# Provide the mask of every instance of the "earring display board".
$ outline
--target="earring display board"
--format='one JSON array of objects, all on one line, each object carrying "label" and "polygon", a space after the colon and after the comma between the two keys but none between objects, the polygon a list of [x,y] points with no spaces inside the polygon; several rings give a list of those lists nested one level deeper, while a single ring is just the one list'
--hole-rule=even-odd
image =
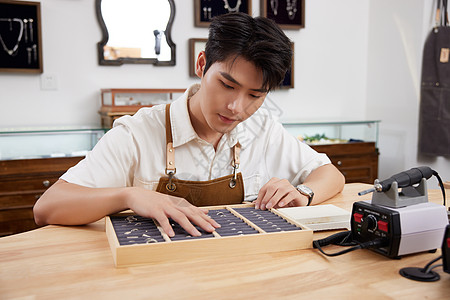
[{"label": "earring display board", "polygon": [[196,27],[208,27],[213,17],[225,14],[227,13],[240,12],[251,14],[251,0],[195,0],[194,5],[194,18]]},{"label": "earring display board", "polygon": [[229,256],[239,256],[248,254],[278,252],[311,248],[312,244],[313,231],[309,228],[288,217],[275,209],[267,210],[256,210],[252,204],[239,204],[235,205],[206,207],[209,211],[208,215],[222,226],[211,234],[196,227],[203,234],[198,237],[191,236],[178,224],[170,220],[175,236],[170,238],[155,220],[141,217],[131,212],[126,212],[106,217],[106,233],[116,267],[120,267],[150,263],[161,263]]},{"label": "earring display board", "polygon": [[286,74],[285,77],[280,86],[281,89],[287,89],[294,88],[294,52],[295,54],[294,47],[294,42],[291,42],[291,46],[293,54],[292,57],[291,65]]},{"label": "earring display board", "polygon": [[16,1],[10,1],[0,0],[0,72],[14,72],[43,73],[42,58],[41,28],[40,15],[40,2]]},{"label": "earring display board", "polygon": [[284,79],[281,84],[280,87],[280,89],[287,89],[294,88],[294,72],[292,66],[287,72]]},{"label": "earring display board", "polygon": [[189,39],[189,75],[192,77],[196,77],[195,69],[196,67],[196,61],[197,57],[200,52],[205,50],[207,39],[195,38],[191,38],[193,39]]},{"label": "earring display board", "polygon": [[262,16],[274,20],[281,28],[286,29],[299,29],[304,28],[305,24],[305,0],[261,0],[260,8]]}]

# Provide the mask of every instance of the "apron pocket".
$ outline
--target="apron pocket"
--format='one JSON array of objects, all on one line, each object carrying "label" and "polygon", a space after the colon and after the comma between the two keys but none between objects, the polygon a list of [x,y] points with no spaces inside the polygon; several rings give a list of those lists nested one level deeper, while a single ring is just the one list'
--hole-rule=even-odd
[{"label": "apron pocket", "polygon": [[133,184],[133,186],[137,187],[141,187],[146,189],[155,191],[158,185],[158,182],[160,181],[144,181],[136,177],[134,177]]}]

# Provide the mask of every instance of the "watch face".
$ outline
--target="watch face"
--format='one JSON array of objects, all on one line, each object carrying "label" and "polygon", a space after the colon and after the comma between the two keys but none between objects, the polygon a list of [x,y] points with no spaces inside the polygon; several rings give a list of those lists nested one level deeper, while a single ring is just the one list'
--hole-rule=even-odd
[{"label": "watch face", "polygon": [[301,193],[308,196],[312,196],[313,195],[313,191],[308,187],[303,185],[298,185],[297,188]]}]

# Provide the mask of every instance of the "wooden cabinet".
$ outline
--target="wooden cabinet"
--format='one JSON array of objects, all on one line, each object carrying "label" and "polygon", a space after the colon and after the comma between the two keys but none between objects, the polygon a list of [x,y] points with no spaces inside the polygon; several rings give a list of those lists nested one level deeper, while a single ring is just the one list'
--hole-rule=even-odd
[{"label": "wooden cabinet", "polygon": [[60,158],[25,159],[19,160],[6,160],[0,161],[0,236],[4,236],[34,229],[38,227],[34,222],[33,209],[34,204],[45,191],[49,187],[69,168],[79,162],[84,157],[65,157]]},{"label": "wooden cabinet", "polygon": [[334,165],[342,172],[346,179],[346,183],[352,183],[357,182],[373,184],[378,175],[378,159],[379,153],[374,142],[357,142],[353,143],[332,144],[326,145],[313,145],[312,148],[319,152],[327,154]]},{"label": "wooden cabinet", "polygon": [[99,113],[100,114],[102,127],[107,129],[112,128],[113,122],[117,119],[125,115],[132,115],[138,111],[141,107],[150,107],[159,104],[166,104],[182,95],[185,91],[185,89],[114,89],[109,88],[107,89],[101,89],[101,107]]},{"label": "wooden cabinet", "polygon": [[344,175],[347,183],[352,183],[356,182],[373,184],[378,175],[378,161],[379,153],[377,148],[379,120],[346,120],[348,121],[298,122],[284,122],[283,125],[288,132],[299,139],[307,143],[318,152],[327,154],[332,162]]}]

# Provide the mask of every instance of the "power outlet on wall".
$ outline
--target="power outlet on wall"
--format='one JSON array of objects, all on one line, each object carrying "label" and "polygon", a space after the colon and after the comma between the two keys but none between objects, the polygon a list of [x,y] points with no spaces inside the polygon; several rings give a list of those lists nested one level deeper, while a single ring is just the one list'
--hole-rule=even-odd
[{"label": "power outlet on wall", "polygon": [[55,74],[45,74],[41,75],[41,90],[57,90],[57,78]]}]

